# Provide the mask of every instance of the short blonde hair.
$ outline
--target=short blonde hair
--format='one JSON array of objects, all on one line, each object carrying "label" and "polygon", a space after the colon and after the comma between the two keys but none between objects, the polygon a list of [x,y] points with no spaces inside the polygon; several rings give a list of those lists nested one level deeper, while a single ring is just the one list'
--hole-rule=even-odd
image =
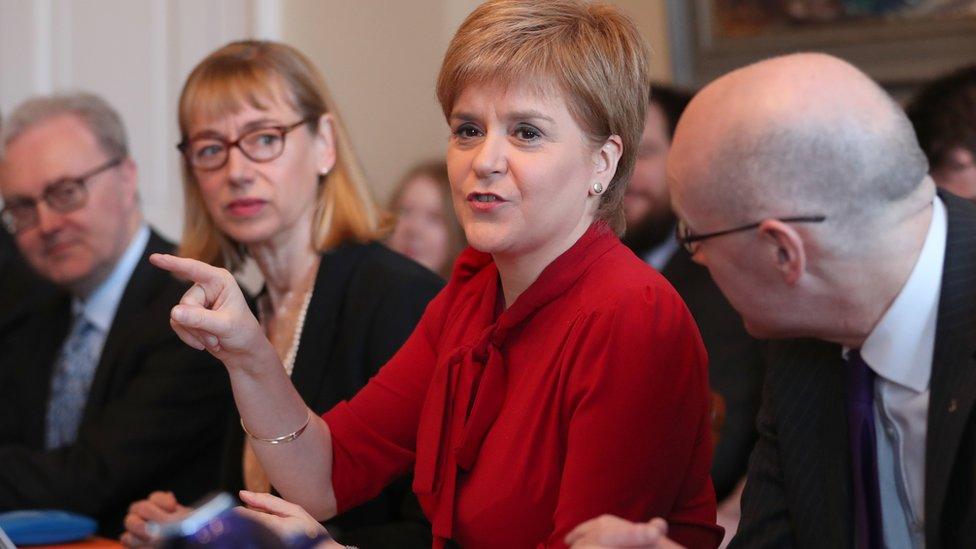
[{"label": "short blonde hair", "polygon": [[461,25],[448,47],[437,82],[437,95],[445,115],[449,117],[457,98],[466,86],[484,84],[510,85],[516,82],[541,82],[539,91],[546,91],[546,83],[554,83],[556,89],[565,94],[570,112],[595,144],[602,144],[612,135],[620,136],[623,152],[612,180],[602,197],[597,217],[606,220],[619,236],[625,228],[622,206],[622,198],[636,159],[637,151],[643,129],[649,83],[646,46],[633,22],[612,6],[580,0],[489,0],[475,9]]},{"label": "short blonde hair", "polygon": [[[213,52],[192,70],[182,91],[179,103],[179,125],[183,140],[188,138],[190,123],[195,115],[217,118],[234,114],[245,104],[264,110],[272,100],[283,100],[314,128],[322,114],[330,113],[337,152],[336,164],[329,174],[320,180],[311,238],[315,249],[321,252],[347,241],[367,241],[380,237],[382,214],[371,196],[336,107],[319,72],[307,57],[289,45],[268,41],[245,40],[231,43]],[[243,262],[244,250],[219,231],[204,204],[192,170],[184,161],[183,178],[186,212],[179,254],[233,270]]]}]

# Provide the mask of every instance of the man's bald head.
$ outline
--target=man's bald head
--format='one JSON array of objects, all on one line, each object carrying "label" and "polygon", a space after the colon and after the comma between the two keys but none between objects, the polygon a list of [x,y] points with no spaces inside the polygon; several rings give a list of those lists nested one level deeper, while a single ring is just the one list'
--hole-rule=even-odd
[{"label": "man's bald head", "polygon": [[846,62],[824,54],[796,54],[766,60],[729,73],[704,88],[689,105],[677,129],[669,163],[669,179],[686,203],[695,202],[695,207],[723,211],[731,223],[753,221],[764,217],[822,214],[842,223],[860,223],[887,204],[907,198],[918,188],[929,168],[912,128],[901,108],[871,79]]}]

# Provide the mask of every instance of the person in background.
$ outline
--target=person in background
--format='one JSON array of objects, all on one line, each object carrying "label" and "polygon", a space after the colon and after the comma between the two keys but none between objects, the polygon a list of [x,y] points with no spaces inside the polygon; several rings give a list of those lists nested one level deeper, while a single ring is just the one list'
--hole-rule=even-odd
[{"label": "person in background", "polygon": [[[652,85],[645,123],[634,171],[623,200],[627,229],[622,239],[625,244],[668,279],[688,306],[701,332],[709,358],[709,384],[724,401],[726,412],[715,451],[711,474],[719,504],[720,521],[723,514],[723,500],[731,495],[745,475],[749,455],[756,440],[755,419],[759,406],[764,368],[764,345],[745,331],[741,318],[724,297],[704,266],[696,264],[686,250],[677,243],[675,235],[676,218],[672,209],[666,178],[666,160],[674,130],[692,94],[663,85]],[[729,500],[728,504],[735,508],[738,501]]]},{"label": "person in background", "polygon": [[446,164],[442,161],[431,161],[414,166],[397,185],[390,202],[390,209],[396,217],[396,224],[386,244],[392,249],[411,258],[445,278],[449,276],[454,262],[464,246],[464,235],[453,210]]},{"label": "person in background", "polygon": [[39,304],[51,298],[58,290],[55,286],[42,279],[27,266],[16,247],[13,237],[5,228],[0,227],[0,335],[24,321],[26,315]]},{"label": "person in background", "polygon": [[[372,200],[337,109],[318,70],[300,51],[279,42],[239,41],[221,47],[198,64],[188,78],[180,97],[179,114],[187,212],[180,254],[235,270],[247,256],[255,261],[266,283],[256,302],[261,333],[271,341],[280,373],[306,405],[318,415],[355,394],[402,345],[442,283],[434,274],[378,243],[380,212]],[[365,548],[430,546],[430,532],[405,479],[377,497],[329,523],[336,538]],[[229,432],[221,475],[208,480],[205,487],[266,493],[274,486],[254,453],[262,443],[246,437],[236,416]],[[149,542],[144,523],[150,520],[171,520],[185,515],[186,508],[170,494],[157,492],[131,506],[122,540],[129,546]]]},{"label": "person in background", "polygon": [[[21,256],[12,237],[5,228],[0,227],[0,342],[8,331],[15,330],[26,321],[33,310],[59,293],[63,291],[41,278],[28,267]],[[16,379],[8,380],[7,376],[21,375],[15,367],[0,368],[0,387],[17,387]]]},{"label": "person in background", "polygon": [[969,65],[925,84],[908,104],[906,110],[931,167],[930,173],[938,186],[969,200],[976,201],[976,65]]},{"label": "person in background", "polygon": [[448,48],[438,80],[438,98],[451,130],[447,159],[454,206],[470,246],[458,259],[447,287],[434,299],[406,344],[356,396],[320,416],[310,411],[283,371],[279,357],[251,314],[230,272],[187,258],[154,255],[155,264],[198,282],[172,313],[174,327],[186,343],[220,357],[230,373],[238,407],[259,459],[283,499],[268,495],[250,500],[251,514],[279,527],[298,524],[306,528],[371,498],[393,479],[413,469],[413,487],[433,527],[434,547],[563,547],[568,530],[585,519],[610,511],[632,519],[668,516],[674,538],[695,547],[715,547],[721,538],[710,479],[711,441],[706,355],[693,320],[672,286],[619,242],[624,223],[620,203],[636,156],[647,100],[646,48],[635,25],[611,6],[575,0],[492,0],[477,7],[463,23]]},{"label": "person in background", "polygon": [[[31,271],[22,258],[11,235],[0,222],[0,334],[23,321],[23,316],[39,303],[50,297],[57,289]],[[0,128],[2,128],[2,116],[0,116]]]},{"label": "person in background", "polygon": [[[936,187],[912,127],[901,107],[866,75],[844,61],[824,54],[797,54],[767,60],[727,74],[700,91],[681,118],[668,164],[669,184],[683,244],[710,272],[755,336],[783,339],[770,344],[767,376],[758,421],[759,439],[750,460],[739,529],[730,547],[976,547],[976,395],[976,206]],[[579,527],[570,540],[582,547],[667,547],[664,521],[633,525],[609,516]]]},{"label": "person in background", "polygon": [[156,485],[190,499],[201,496],[217,467],[229,390],[227,378],[210,355],[186,348],[171,331],[168,310],[188,286],[149,265],[149,254],[172,252],[174,247],[148,227],[140,213],[136,165],[129,155],[126,134],[118,113],[100,97],[84,93],[34,97],[19,105],[4,122],[1,135],[0,190],[5,204],[0,216],[26,262],[40,277],[64,290],[36,303],[21,320],[0,335],[0,461],[0,511],[33,508],[66,509],[97,518],[101,534],[116,535],[127,503]]},{"label": "person in background", "polygon": [[661,271],[674,256],[674,252],[680,248],[674,240],[675,217],[671,208],[665,170],[667,155],[670,148],[674,130],[683,111],[692,97],[692,93],[670,86],[652,83],[649,92],[645,123],[632,177],[623,199],[623,205],[627,227],[622,241],[648,264]]}]

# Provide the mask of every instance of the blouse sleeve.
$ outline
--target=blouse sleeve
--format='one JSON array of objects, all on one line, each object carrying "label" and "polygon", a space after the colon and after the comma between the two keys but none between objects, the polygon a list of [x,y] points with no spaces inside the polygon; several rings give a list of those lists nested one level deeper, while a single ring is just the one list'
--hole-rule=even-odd
[{"label": "blouse sleeve", "polygon": [[322,416],[332,432],[333,461],[332,480],[340,513],[371,499],[393,480],[409,472],[415,460],[415,444],[419,415],[436,360],[435,333],[444,299],[443,291],[431,303],[421,318],[416,328],[401,348],[351,400],[340,403]]},{"label": "blouse sleeve", "polygon": [[645,287],[640,298],[629,296],[587,315],[576,324],[566,356],[570,362],[569,401],[565,411],[568,430],[566,455],[551,535],[543,547],[565,547],[563,540],[567,533],[582,522],[604,514],[614,514],[633,521],[645,521],[658,516],[668,520],[671,538],[688,547],[717,547],[723,530],[715,525],[715,498],[708,472],[711,458],[706,354],[694,322],[680,298],[668,286]]}]

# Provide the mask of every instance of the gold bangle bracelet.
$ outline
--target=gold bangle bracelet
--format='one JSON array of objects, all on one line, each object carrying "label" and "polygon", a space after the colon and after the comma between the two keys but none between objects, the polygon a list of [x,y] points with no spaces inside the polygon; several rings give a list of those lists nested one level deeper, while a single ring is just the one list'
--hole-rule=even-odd
[{"label": "gold bangle bracelet", "polygon": [[257,441],[273,445],[281,444],[293,441],[299,437],[306,429],[310,423],[312,416],[311,410],[307,410],[306,420],[304,424],[295,431],[279,437],[271,438],[264,438],[258,437],[251,433],[246,427],[242,417],[240,420],[241,427],[246,435],[250,438]]}]

